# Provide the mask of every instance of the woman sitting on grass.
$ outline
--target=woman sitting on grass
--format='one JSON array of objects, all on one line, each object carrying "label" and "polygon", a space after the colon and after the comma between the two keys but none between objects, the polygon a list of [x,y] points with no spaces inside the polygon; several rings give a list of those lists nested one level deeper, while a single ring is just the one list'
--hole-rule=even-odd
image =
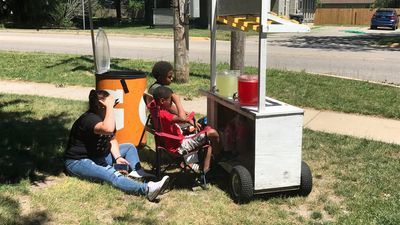
[{"label": "woman sitting on grass", "polygon": [[111,95],[107,91],[101,90],[91,90],[89,97],[89,110],[79,117],[73,125],[70,134],[69,140],[65,154],[65,163],[66,169],[71,175],[90,180],[107,182],[111,184],[115,187],[129,193],[144,195],[151,201],[155,200],[158,195],[167,187],[169,180],[169,176],[164,176],[161,181],[155,182],[141,183],[123,175],[113,167],[113,163],[128,165],[127,170],[133,169],[129,176],[134,177],[150,176],[141,168],[137,150],[134,145],[128,143],[119,145],[115,137],[115,128],[114,107],[116,103]]}]

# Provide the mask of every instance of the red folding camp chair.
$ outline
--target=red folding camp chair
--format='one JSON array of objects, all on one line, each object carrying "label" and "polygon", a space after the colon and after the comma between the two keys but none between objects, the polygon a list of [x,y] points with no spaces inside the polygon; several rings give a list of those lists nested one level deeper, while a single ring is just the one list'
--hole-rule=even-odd
[{"label": "red folding camp chair", "polygon": [[[182,137],[163,132],[162,125],[159,115],[160,109],[153,99],[147,106],[150,112],[147,124],[151,121],[152,128],[147,128],[147,130],[154,135],[156,150],[156,173],[157,177],[161,177],[161,174],[165,172],[168,168],[175,167],[180,168],[182,172],[191,172],[196,174],[196,179],[203,189],[206,187],[206,182],[205,177],[203,171],[198,171],[192,168],[191,164],[197,161],[198,163],[202,164],[203,160],[197,155],[201,155],[202,152],[210,146],[208,142],[193,151],[187,153],[181,154],[177,152],[172,152],[166,149],[165,144],[167,140],[174,142],[181,143],[184,138],[191,138],[194,136],[186,137]],[[172,163],[168,164],[166,168],[162,172],[160,166],[164,164],[161,162],[163,153],[172,159]],[[194,134],[195,135],[199,135],[202,133]],[[205,130],[201,132],[205,132]]]}]

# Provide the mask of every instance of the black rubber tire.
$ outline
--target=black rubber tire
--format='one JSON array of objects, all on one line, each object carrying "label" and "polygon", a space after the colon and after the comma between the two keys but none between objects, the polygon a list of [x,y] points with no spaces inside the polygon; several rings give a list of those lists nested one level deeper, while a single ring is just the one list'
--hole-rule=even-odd
[{"label": "black rubber tire", "polygon": [[308,165],[303,161],[302,160],[301,169],[301,176],[300,187],[298,191],[298,195],[303,196],[307,196],[311,193],[312,189],[313,182],[312,179],[312,174],[310,169]]},{"label": "black rubber tire", "polygon": [[230,177],[230,190],[232,197],[236,203],[246,203],[248,202],[252,199],[253,195],[253,184],[251,175],[248,170],[244,167],[240,165],[236,165],[238,166],[234,166],[231,172]]},{"label": "black rubber tire", "polygon": [[372,30],[378,28],[376,26],[372,26],[371,24],[370,29]]}]

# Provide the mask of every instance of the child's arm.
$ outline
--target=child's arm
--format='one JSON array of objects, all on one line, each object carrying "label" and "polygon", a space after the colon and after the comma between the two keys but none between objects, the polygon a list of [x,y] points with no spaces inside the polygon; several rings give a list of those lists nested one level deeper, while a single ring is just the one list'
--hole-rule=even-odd
[{"label": "child's arm", "polygon": [[177,113],[178,116],[182,118],[186,118],[186,113],[180,101],[180,96],[174,93],[172,95],[172,100],[174,103],[176,107]]},{"label": "child's arm", "polygon": [[193,119],[194,113],[192,113],[188,115],[185,114],[184,117],[181,117],[177,115],[174,115],[173,119],[172,117],[172,122],[177,123],[181,123],[185,122],[189,123],[193,125]]}]

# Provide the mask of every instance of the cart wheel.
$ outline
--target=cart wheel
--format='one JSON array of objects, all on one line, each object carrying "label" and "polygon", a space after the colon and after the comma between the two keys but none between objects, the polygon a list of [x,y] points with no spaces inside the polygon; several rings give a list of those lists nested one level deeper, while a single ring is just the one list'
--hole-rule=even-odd
[{"label": "cart wheel", "polygon": [[312,174],[310,169],[308,165],[303,161],[302,160],[301,169],[301,175],[300,188],[298,192],[299,195],[302,196],[308,196],[312,190]]},{"label": "cart wheel", "polygon": [[233,167],[230,176],[230,187],[232,196],[236,203],[245,203],[251,200],[251,199],[253,195],[253,185],[251,176],[249,172],[245,167],[238,165]]}]

